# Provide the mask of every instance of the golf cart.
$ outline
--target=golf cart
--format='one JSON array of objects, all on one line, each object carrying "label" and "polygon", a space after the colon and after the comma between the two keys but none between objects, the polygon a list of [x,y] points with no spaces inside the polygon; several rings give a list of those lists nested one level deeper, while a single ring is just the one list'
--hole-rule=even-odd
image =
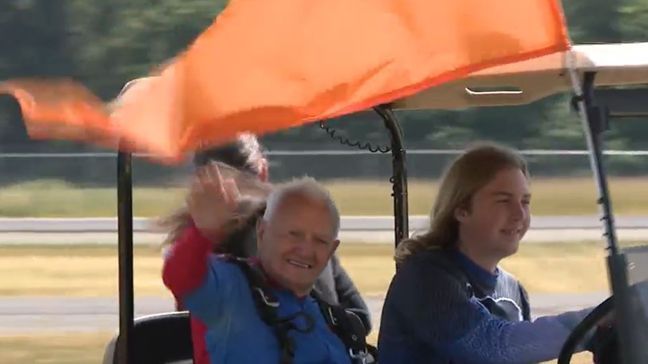
[{"label": "golf cart", "polygon": [[[648,84],[648,43],[628,44],[575,45],[570,51],[489,69],[475,73],[466,78],[446,83],[410,97],[374,107],[375,112],[381,117],[390,136],[391,147],[380,150],[369,145],[347,140],[339,140],[345,144],[384,153],[391,152],[393,175],[390,179],[394,204],[394,240],[396,244],[409,234],[408,219],[406,155],[401,128],[394,111],[412,109],[443,109],[448,110],[475,107],[517,105],[533,102],[556,93],[573,90],[573,107],[581,116],[590,154],[590,160],[598,190],[601,216],[608,253],[607,261],[612,297],[601,304],[575,329],[563,348],[558,363],[568,364],[577,346],[602,318],[615,309],[616,314],[615,336],[606,344],[613,348],[614,362],[621,357],[624,363],[648,363],[648,352],[642,344],[646,342],[646,301],[637,300],[636,293],[629,288],[631,284],[648,279],[645,261],[648,257],[648,249],[643,246],[622,250],[617,243],[612,208],[603,161],[603,135],[610,120],[615,118],[648,116],[648,106],[642,101],[648,97],[648,88],[618,88],[614,87]],[[155,363],[185,360],[191,361],[192,351],[188,312],[172,312],[137,318],[133,317],[132,209],[131,154],[121,152],[118,157],[120,330],[115,355],[106,355],[110,363]]]}]

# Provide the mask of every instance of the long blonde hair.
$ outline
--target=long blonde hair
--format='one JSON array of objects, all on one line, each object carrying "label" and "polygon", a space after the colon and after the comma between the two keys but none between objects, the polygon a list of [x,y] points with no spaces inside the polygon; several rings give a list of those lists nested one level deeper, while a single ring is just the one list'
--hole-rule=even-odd
[{"label": "long blonde hair", "polygon": [[425,250],[450,248],[457,243],[459,225],[454,215],[457,208],[470,209],[472,199],[476,192],[490,182],[498,172],[504,169],[515,168],[520,169],[528,179],[528,170],[526,161],[514,150],[498,144],[482,142],[475,145],[468,149],[452,162],[446,170],[441,180],[438,193],[430,215],[430,225],[428,231],[422,234],[402,241],[396,250],[395,259],[397,263],[401,263],[409,256]]}]

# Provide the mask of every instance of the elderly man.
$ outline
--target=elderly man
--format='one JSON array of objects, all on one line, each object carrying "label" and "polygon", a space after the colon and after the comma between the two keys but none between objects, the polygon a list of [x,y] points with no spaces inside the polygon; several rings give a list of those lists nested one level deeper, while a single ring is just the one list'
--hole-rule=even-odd
[{"label": "elderly man", "polygon": [[[210,254],[212,247],[226,236],[226,222],[232,221],[240,199],[235,183],[231,180],[223,180],[217,167],[211,165],[201,170],[188,198],[188,208],[192,218],[192,225],[173,247],[165,262],[163,273],[164,283],[184,304],[192,314],[201,319],[207,326],[206,342],[212,363],[351,363],[359,359],[364,360],[365,348],[363,326],[358,318],[311,296],[314,283],[339,245],[337,238],[340,218],[336,207],[326,190],[312,179],[305,178],[275,187],[268,198],[264,214],[257,224],[257,258],[254,262]],[[228,209],[213,209],[212,206],[228,206]]]}]

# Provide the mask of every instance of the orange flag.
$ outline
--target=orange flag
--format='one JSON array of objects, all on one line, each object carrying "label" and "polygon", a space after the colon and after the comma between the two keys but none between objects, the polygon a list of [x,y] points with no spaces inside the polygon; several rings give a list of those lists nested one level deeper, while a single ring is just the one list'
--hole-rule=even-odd
[{"label": "orange flag", "polygon": [[[19,101],[29,130],[36,130],[34,137],[44,137],[48,129],[51,137],[121,140],[129,150],[157,154],[160,160],[177,161],[188,151],[226,141],[243,131],[261,134],[358,111],[395,100],[491,66],[515,62],[568,49],[569,45],[559,0],[454,0],[440,1],[418,0],[279,0],[269,1],[231,0],[228,6],[206,30],[182,53],[153,76],[142,80],[127,90],[109,107],[103,105],[80,85],[67,86],[66,92],[44,92],[62,84],[12,81],[0,85],[0,92],[11,92]],[[59,126],[64,126],[67,134],[55,133]],[[81,127],[85,132],[70,132]]]}]

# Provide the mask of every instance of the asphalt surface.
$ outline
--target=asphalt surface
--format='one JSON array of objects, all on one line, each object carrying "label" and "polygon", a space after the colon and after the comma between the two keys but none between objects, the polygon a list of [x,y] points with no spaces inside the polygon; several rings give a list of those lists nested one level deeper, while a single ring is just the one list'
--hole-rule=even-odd
[{"label": "asphalt surface", "polygon": [[[93,298],[31,297],[0,297],[0,335],[27,335],[31,333],[56,332],[89,332],[118,330],[118,301],[116,297],[112,298],[102,297]],[[587,307],[596,304],[606,298],[605,292],[583,294],[539,294],[530,296],[534,317]],[[135,317],[173,311],[173,302],[170,298],[152,297],[137,298],[135,304]],[[379,296],[366,297],[377,328],[384,298]]]},{"label": "asphalt surface", "polygon": [[[6,233],[0,232],[0,245],[59,245],[76,244],[116,246],[118,241],[118,233],[99,232],[47,233],[12,232]],[[529,230],[521,243],[570,243],[586,241],[598,241],[605,242],[602,229],[545,229],[541,230]],[[372,244],[394,244],[394,232],[366,231],[342,231],[339,236],[342,242],[348,242]],[[618,241],[648,241],[648,229],[616,229]],[[165,234],[144,232],[134,232],[134,245],[158,245],[165,239]]]},{"label": "asphalt surface", "polygon": [[[39,244],[47,245],[68,244],[93,244],[116,245],[118,240],[116,218],[61,219],[57,218],[46,219],[24,218],[0,218],[0,245],[16,245]],[[531,227],[525,237],[524,242],[534,243],[541,242],[573,242],[587,240],[594,241],[598,240],[603,241],[603,229],[597,215],[590,216],[543,216],[533,217]],[[343,216],[340,237],[342,241],[350,241],[362,243],[394,243],[393,218],[388,216]],[[622,216],[615,219],[617,236],[622,241],[648,241],[648,216]],[[134,244],[158,244],[165,238],[163,233],[152,231],[148,220],[136,218],[133,223],[134,233]],[[427,225],[426,216],[411,216],[410,221],[410,232],[424,231]]]},{"label": "asphalt surface", "polygon": [[[0,218],[0,232],[117,232],[117,218]],[[533,216],[531,220],[531,229],[537,230],[550,229],[597,229],[603,226],[598,215],[558,215],[556,216]],[[341,216],[341,231],[393,231],[394,221],[393,216]],[[617,228],[624,229],[648,229],[648,216],[633,215],[616,216],[614,221]],[[410,230],[416,230],[425,229],[428,224],[428,217],[423,215],[411,215],[409,219]],[[138,231],[152,232],[151,219],[135,217],[133,221],[133,230]]]}]

